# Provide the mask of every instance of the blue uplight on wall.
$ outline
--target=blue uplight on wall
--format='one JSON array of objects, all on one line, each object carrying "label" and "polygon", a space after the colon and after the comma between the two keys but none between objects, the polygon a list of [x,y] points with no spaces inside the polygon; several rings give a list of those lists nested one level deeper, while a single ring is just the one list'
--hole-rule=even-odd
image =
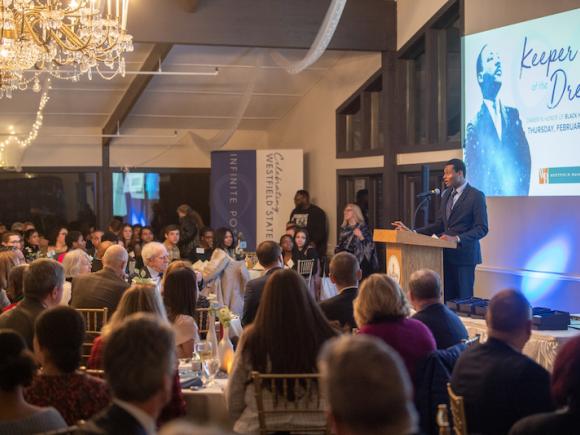
[{"label": "blue uplight on wall", "polygon": [[570,238],[562,234],[551,239],[538,249],[527,262],[525,266],[526,273],[522,279],[522,291],[532,304],[536,301],[544,298],[556,289],[559,279],[558,274],[566,272],[571,253]]}]

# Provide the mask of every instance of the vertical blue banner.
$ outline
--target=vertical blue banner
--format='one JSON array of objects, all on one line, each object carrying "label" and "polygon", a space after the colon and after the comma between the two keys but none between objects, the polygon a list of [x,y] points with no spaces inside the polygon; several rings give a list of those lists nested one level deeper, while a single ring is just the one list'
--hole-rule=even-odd
[{"label": "vertical blue banner", "polygon": [[214,229],[225,226],[231,228],[235,234],[242,232],[247,243],[247,250],[256,251],[256,151],[249,151],[219,151],[211,153],[211,224]]}]

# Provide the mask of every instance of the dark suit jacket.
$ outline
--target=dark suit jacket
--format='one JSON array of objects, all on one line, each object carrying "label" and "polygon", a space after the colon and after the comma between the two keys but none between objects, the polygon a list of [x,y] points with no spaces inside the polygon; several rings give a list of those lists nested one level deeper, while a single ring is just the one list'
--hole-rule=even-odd
[{"label": "dark suit jacket", "polygon": [[112,403],[110,406],[95,416],[85,424],[81,426],[76,433],[83,434],[96,434],[119,435],[146,435],[146,431],[136,419],[122,408]]},{"label": "dark suit jacket", "polygon": [[474,265],[482,262],[479,240],[488,233],[488,222],[485,196],[482,192],[467,184],[452,210],[448,221],[446,215],[447,203],[453,190],[449,188],[443,192],[438,217],[434,223],[418,229],[418,233],[429,235],[435,234],[439,235],[444,233],[451,236],[459,236],[461,240],[456,249],[444,249],[444,261],[449,264],[460,265]]},{"label": "dark suit jacket", "polygon": [[244,327],[252,323],[256,315],[259,305],[263,289],[270,275],[281,268],[277,267],[267,271],[263,276],[249,281],[246,284],[244,296],[244,305],[241,323],[243,327]]},{"label": "dark suit jacket", "polygon": [[457,315],[444,304],[438,303],[430,305],[424,309],[416,313],[413,317],[426,325],[432,332],[436,342],[438,349],[446,349],[459,343],[464,339],[468,338],[467,330]]},{"label": "dark suit jacket", "polygon": [[452,374],[451,385],[454,392],[464,397],[467,426],[470,433],[495,434],[507,434],[514,423],[524,417],[537,413],[551,411],[553,407],[550,392],[550,376],[548,372],[532,360],[500,340],[490,338],[487,342],[473,347],[462,354],[457,363]]},{"label": "dark suit jacket", "polygon": [[71,306],[75,308],[99,308],[108,307],[110,316],[114,312],[124,291],[129,287],[129,284],[119,277],[110,269],[105,267],[100,271],[86,275],[77,276],[72,282],[71,294],[72,292]]},{"label": "dark suit jacket", "polygon": [[353,300],[357,297],[358,291],[357,287],[350,287],[342,290],[339,294],[320,303],[320,307],[329,321],[338,321],[343,328],[347,323],[351,329],[357,327],[354,317],[353,308]]},{"label": "dark suit jacket", "polygon": [[0,315],[0,329],[11,329],[19,333],[26,342],[31,351],[33,348],[34,326],[36,319],[45,308],[40,302],[33,299],[28,299],[24,298],[16,307],[9,311]]},{"label": "dark suit jacket", "polygon": [[501,105],[502,135],[500,139],[486,104],[483,103],[475,119],[467,125],[465,144],[465,162],[467,166],[470,180],[488,195],[527,196],[529,192],[531,167],[531,159],[529,147],[517,109]]},{"label": "dark suit jacket", "polygon": [[511,435],[577,435],[580,430],[580,409],[573,410],[567,409],[555,412],[538,414],[524,418],[514,425],[509,433]]}]

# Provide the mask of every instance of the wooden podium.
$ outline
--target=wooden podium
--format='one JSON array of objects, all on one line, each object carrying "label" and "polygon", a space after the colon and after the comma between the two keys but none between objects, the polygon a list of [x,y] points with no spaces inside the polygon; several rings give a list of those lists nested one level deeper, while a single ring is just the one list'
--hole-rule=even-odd
[{"label": "wooden podium", "polygon": [[375,229],[373,236],[373,241],[381,243],[386,243],[386,272],[389,276],[397,281],[404,291],[408,291],[407,285],[409,280],[409,276],[415,271],[420,269],[427,268],[434,270],[440,275],[443,282],[443,248],[449,248],[454,249],[458,246],[456,242],[442,240],[408,231],[387,230],[383,229]]}]

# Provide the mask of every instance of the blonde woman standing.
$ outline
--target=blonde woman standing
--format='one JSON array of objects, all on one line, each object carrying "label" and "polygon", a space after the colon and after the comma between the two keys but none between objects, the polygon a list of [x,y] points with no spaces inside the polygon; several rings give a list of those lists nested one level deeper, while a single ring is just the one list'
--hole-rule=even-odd
[{"label": "blonde woman standing", "polygon": [[359,262],[362,273],[363,280],[368,276],[378,270],[378,261],[372,237],[371,231],[366,224],[361,209],[357,204],[348,203],[344,210],[344,218],[341,226],[335,253],[342,252],[348,252],[353,254]]}]

